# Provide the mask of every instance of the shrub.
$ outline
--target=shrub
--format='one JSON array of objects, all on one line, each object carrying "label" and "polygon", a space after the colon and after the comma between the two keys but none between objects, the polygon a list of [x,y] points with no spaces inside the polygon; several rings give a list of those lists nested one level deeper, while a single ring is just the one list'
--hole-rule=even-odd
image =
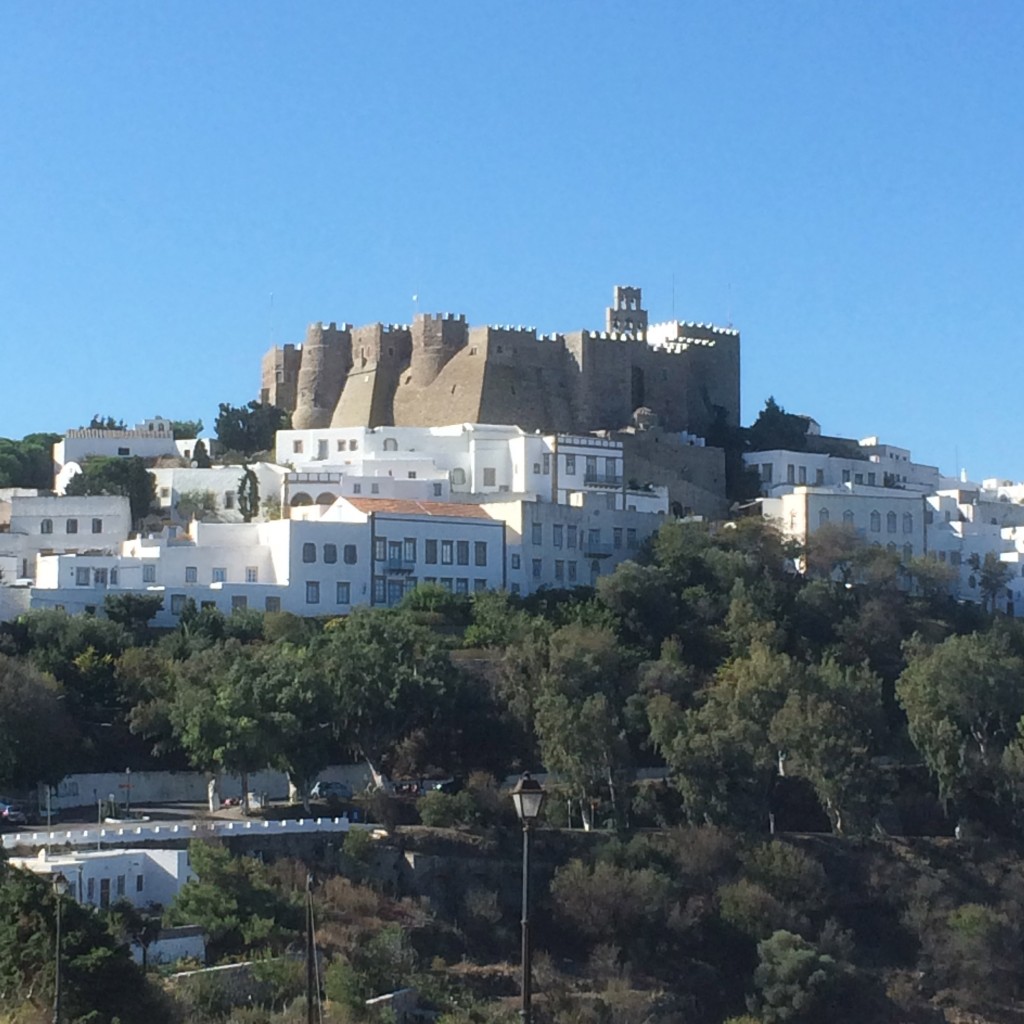
[{"label": "shrub", "polygon": [[809,926],[805,918],[789,909],[758,883],[744,878],[735,883],[723,886],[718,891],[721,918],[739,931],[754,939],[763,939],[782,929],[805,931]]},{"label": "shrub", "polygon": [[799,1024],[836,1018],[828,1009],[841,977],[841,969],[831,957],[821,954],[815,947],[799,936],[787,931],[778,931],[758,944],[759,964],[754,973],[754,984],[758,991],[751,1001],[750,1009],[759,1015],[764,1024]]},{"label": "shrub", "polygon": [[799,848],[777,840],[756,846],[744,859],[747,876],[763,887],[785,905],[806,910],[819,905],[826,890],[826,880],[824,870],[819,862]]}]

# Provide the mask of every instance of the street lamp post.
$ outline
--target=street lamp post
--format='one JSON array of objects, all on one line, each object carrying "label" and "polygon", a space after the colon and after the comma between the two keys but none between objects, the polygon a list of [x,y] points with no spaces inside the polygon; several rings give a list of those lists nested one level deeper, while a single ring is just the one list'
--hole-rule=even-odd
[{"label": "street lamp post", "polygon": [[529,909],[529,859],[531,832],[540,814],[545,797],[543,787],[527,773],[523,773],[511,794],[517,814],[523,826],[522,889],[522,981],[521,985],[522,999],[520,1012],[523,1024],[531,1024],[531,1006],[532,984]]},{"label": "street lamp post", "polygon": [[53,876],[53,884],[56,905],[55,916],[55,983],[52,1018],[52,1024],[60,1024],[62,1007],[61,1001],[62,993],[61,987],[62,981],[61,917],[62,898],[68,887],[67,882],[63,875],[59,873]]}]

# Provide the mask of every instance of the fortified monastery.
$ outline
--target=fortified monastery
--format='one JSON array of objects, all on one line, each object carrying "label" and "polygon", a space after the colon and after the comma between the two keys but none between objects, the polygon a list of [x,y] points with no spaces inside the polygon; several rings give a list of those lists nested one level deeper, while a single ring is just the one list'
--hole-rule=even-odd
[{"label": "fortified monastery", "polygon": [[526,430],[581,433],[627,427],[638,410],[650,411],[664,430],[704,435],[717,417],[738,426],[740,413],[740,336],[735,329],[675,320],[649,325],[640,288],[618,286],[605,315],[605,330],[538,335],[534,328],[467,325],[465,316],[417,314],[411,326],[377,323],[364,326],[311,324],[304,344],[272,348],[263,358],[261,400],[291,412],[293,428],[405,426],[438,426],[455,423],[514,424]]}]

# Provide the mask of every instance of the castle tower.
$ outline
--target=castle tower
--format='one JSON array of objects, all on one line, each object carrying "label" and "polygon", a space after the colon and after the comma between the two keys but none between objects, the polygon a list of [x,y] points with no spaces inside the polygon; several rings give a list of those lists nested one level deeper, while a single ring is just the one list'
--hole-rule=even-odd
[{"label": "castle tower", "polygon": [[606,308],[606,331],[641,338],[645,335],[648,323],[648,313],[642,306],[642,288],[625,286],[615,286],[613,293],[613,306]]},{"label": "castle tower", "polygon": [[465,316],[449,314],[416,314],[412,328],[412,348],[410,368],[413,386],[422,387],[430,384],[454,355],[466,346],[468,339],[468,329]]},{"label": "castle tower", "polygon": [[326,326],[320,322],[309,326],[302,350],[297,384],[295,409],[292,418],[293,428],[300,429],[328,427],[339,399],[344,381],[352,362],[351,335],[347,326],[338,329],[335,323]]}]

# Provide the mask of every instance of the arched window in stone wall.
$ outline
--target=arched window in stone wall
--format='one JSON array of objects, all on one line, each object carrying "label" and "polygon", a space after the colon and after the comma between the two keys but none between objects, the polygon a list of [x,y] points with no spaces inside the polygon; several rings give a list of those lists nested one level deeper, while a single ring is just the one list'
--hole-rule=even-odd
[{"label": "arched window in stone wall", "polygon": [[881,514],[876,510],[872,510],[870,514],[870,531],[873,533],[877,533],[881,531]]},{"label": "arched window in stone wall", "polygon": [[897,551],[897,547],[895,543],[891,541],[887,543],[886,548],[887,552],[895,555]]},{"label": "arched window in stone wall", "polygon": [[828,523],[830,519],[830,514],[828,508],[820,508],[818,516],[818,521],[819,527]]},{"label": "arched window in stone wall", "polygon": [[41,534],[53,534],[53,521],[48,518],[41,520],[40,529]]},{"label": "arched window in stone wall", "polygon": [[908,562],[912,559],[913,555],[913,548],[911,544],[907,543],[903,545],[903,558],[904,562]]},{"label": "arched window in stone wall", "polygon": [[396,439],[391,437],[388,437],[383,440],[383,451],[398,451],[398,443]]},{"label": "arched window in stone wall", "polygon": [[887,513],[886,519],[887,533],[895,533],[897,530],[897,514],[893,511]]},{"label": "arched window in stone wall", "polygon": [[845,510],[843,514],[843,522],[844,526],[853,526],[855,517],[853,511],[849,510]]},{"label": "arched window in stone wall", "polygon": [[290,504],[293,507],[307,506],[313,504],[311,496],[304,492],[298,492],[291,497]]},{"label": "arched window in stone wall", "polygon": [[336,495],[326,492],[324,492],[317,496],[316,503],[318,505],[325,505],[329,506],[333,504],[336,499]]},{"label": "arched window in stone wall", "polygon": [[909,512],[903,513],[903,531],[905,534],[909,534],[913,532],[913,515]]}]

